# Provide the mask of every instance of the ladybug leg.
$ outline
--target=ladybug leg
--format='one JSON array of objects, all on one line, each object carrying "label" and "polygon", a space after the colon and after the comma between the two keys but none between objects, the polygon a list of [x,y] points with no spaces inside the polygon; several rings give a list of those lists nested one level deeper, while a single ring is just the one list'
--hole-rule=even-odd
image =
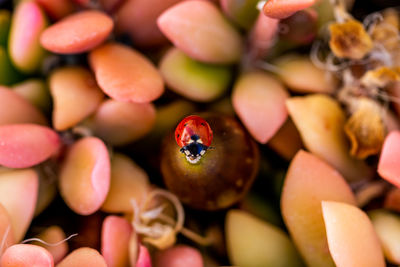
[{"label": "ladybug leg", "polygon": [[189,148],[190,145],[189,145],[182,147],[180,150],[180,152],[185,154],[186,156],[190,156],[191,154],[191,152]]}]

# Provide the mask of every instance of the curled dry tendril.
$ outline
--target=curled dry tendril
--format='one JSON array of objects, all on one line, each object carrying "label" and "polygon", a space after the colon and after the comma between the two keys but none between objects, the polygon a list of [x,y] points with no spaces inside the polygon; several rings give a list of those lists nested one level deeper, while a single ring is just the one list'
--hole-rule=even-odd
[{"label": "curled dry tendril", "polygon": [[[211,241],[212,241],[210,237],[203,237],[184,227],[184,220],[185,216],[183,207],[179,200],[175,195],[168,191],[160,189],[155,189],[146,196],[146,199],[140,207],[134,198],[131,201],[134,213],[132,224],[136,232],[143,236],[143,241],[152,245],[160,249],[164,249],[170,247],[175,243],[177,234],[181,233],[188,238],[197,243],[204,246],[210,245]],[[154,201],[157,197],[161,197],[169,201],[173,208],[176,214],[175,219],[163,213],[168,204],[162,202],[157,206],[149,209]]]},{"label": "curled dry tendril", "polygon": [[21,244],[25,244],[31,242],[38,242],[43,244],[47,246],[51,246],[52,247],[57,246],[65,242],[78,235],[79,234],[75,233],[73,234],[72,234],[66,238],[55,243],[49,243],[41,239],[37,238],[30,238],[22,241]]},{"label": "curled dry tendril", "polygon": [[[50,243],[43,240],[39,238],[29,238],[24,240],[19,243],[21,244],[25,244],[31,242],[38,242],[50,247],[54,247],[66,242],[74,237],[78,235],[78,233],[74,233],[64,239],[59,241],[55,243]],[[10,244],[7,244],[7,238],[11,230],[11,226],[9,224],[5,231],[0,244],[0,257],[2,253],[2,251]]]}]

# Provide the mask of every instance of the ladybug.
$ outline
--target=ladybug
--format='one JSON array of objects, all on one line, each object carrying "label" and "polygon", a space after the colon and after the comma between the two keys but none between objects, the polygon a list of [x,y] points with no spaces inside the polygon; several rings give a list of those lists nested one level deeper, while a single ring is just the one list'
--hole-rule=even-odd
[{"label": "ladybug", "polygon": [[208,123],[202,118],[196,115],[190,115],[182,120],[178,125],[175,131],[175,139],[178,145],[181,147],[180,152],[184,153],[188,161],[193,164],[197,163],[205,153],[210,147],[213,138],[213,134],[211,129]]}]

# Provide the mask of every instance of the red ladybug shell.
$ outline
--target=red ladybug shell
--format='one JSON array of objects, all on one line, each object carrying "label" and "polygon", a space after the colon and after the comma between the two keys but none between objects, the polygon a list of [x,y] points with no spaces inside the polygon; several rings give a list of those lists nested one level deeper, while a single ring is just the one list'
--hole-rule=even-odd
[{"label": "red ladybug shell", "polygon": [[178,125],[175,131],[175,137],[177,144],[181,147],[188,145],[190,140],[191,140],[192,136],[197,135],[201,141],[202,144],[208,147],[211,143],[213,136],[212,130],[207,122],[202,118],[198,116],[194,115],[190,115],[182,120]]}]

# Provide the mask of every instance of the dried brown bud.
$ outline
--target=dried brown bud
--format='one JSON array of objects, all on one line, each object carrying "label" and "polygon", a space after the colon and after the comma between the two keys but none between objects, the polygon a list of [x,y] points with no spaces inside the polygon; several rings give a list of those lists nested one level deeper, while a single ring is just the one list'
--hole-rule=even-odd
[{"label": "dried brown bud", "polygon": [[366,54],[370,52],[373,47],[372,41],[370,37],[365,30],[362,24],[355,20],[351,19],[343,23],[335,23],[331,24],[329,28],[331,36],[329,44],[332,51],[336,56],[341,58],[358,59],[362,59]]},{"label": "dried brown bud", "polygon": [[399,20],[397,12],[393,9],[388,9],[383,12],[382,17],[383,15],[383,20],[378,22],[377,24],[373,26],[371,33],[371,37],[373,41],[379,43],[384,46],[384,48],[390,51],[394,51],[400,49],[399,36]]},{"label": "dried brown bud", "polygon": [[347,121],[344,127],[345,132],[351,142],[351,147],[350,154],[355,157],[360,159],[364,159],[368,156],[378,154],[381,149],[386,133],[385,126],[382,117],[382,108],[373,100],[365,97],[357,99],[356,110]]},{"label": "dried brown bud", "polygon": [[362,85],[366,86],[367,87],[384,87],[393,82],[400,81],[400,68],[398,67],[393,68],[385,67],[382,67],[367,71],[362,77],[361,80]]}]

